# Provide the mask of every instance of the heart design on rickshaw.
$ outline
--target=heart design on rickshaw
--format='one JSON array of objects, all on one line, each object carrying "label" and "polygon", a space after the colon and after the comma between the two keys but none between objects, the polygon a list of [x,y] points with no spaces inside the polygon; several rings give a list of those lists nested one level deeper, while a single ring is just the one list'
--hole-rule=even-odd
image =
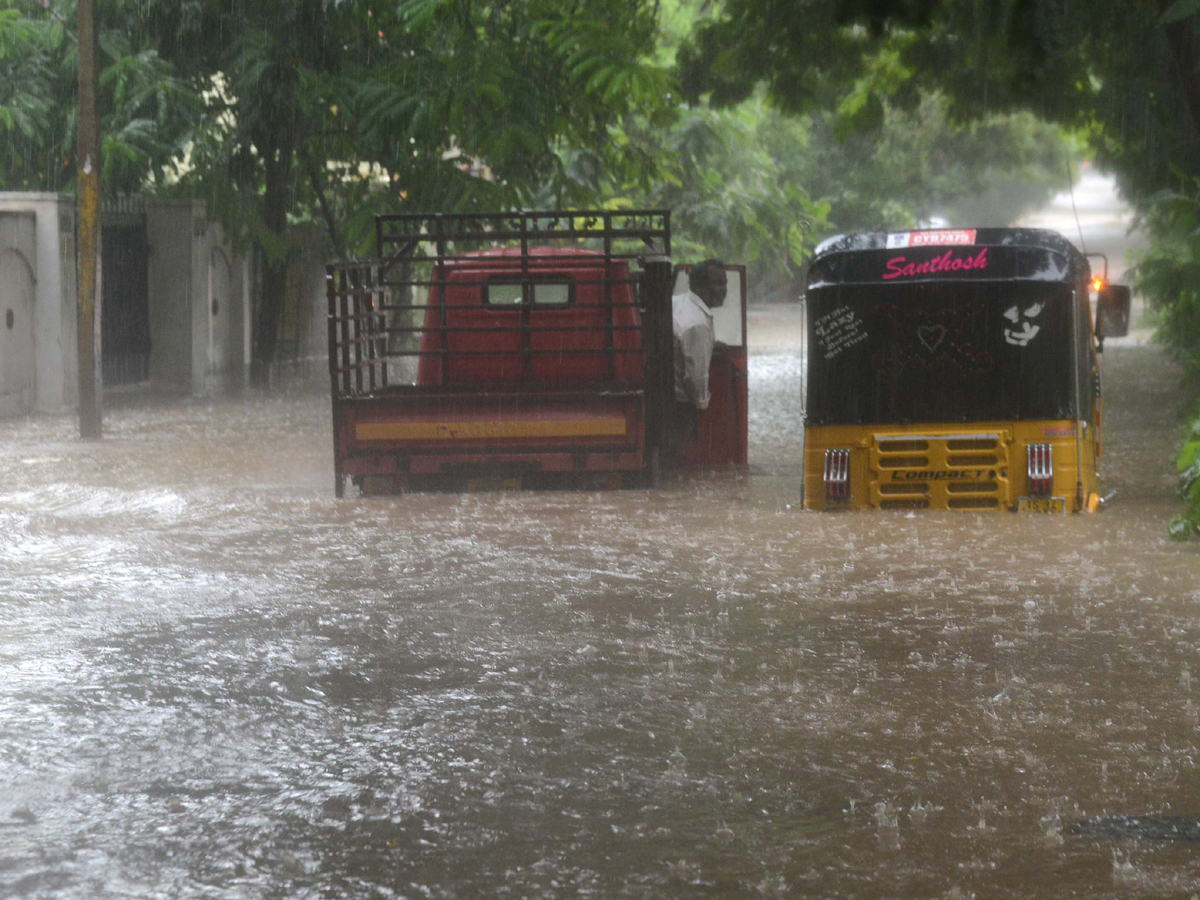
[{"label": "heart design on rickshaw", "polygon": [[917,328],[917,336],[920,342],[931,352],[935,352],[943,341],[946,335],[946,328],[942,325],[922,325]]}]

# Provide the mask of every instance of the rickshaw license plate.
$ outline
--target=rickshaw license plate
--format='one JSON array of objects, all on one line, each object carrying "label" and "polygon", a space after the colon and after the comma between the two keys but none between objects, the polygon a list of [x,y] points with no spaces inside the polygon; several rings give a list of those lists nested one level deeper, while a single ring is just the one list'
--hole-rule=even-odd
[{"label": "rickshaw license plate", "polygon": [[1065,509],[1065,497],[1035,497],[1027,495],[1019,496],[1018,510],[1022,512],[1043,513],[1063,513]]}]

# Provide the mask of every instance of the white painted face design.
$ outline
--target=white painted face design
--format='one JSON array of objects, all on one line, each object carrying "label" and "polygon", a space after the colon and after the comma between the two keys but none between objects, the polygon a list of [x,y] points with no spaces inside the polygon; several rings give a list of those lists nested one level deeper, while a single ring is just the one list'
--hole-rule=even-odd
[{"label": "white painted face design", "polygon": [[1033,320],[1038,317],[1044,308],[1044,303],[1039,302],[1031,304],[1022,310],[1019,304],[1015,304],[1006,310],[1002,315],[1013,325],[1004,327],[1003,332],[1006,342],[1013,345],[1024,347],[1037,336],[1041,329]]}]

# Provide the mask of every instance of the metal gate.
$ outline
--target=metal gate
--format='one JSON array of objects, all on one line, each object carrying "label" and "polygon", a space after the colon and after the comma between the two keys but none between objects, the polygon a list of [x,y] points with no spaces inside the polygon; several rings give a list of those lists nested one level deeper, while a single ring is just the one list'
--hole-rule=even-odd
[{"label": "metal gate", "polygon": [[148,379],[151,343],[150,337],[148,283],[148,243],[144,201],[139,197],[124,197],[105,202],[102,239],[102,291],[101,338],[103,383],[106,387],[138,383]]}]

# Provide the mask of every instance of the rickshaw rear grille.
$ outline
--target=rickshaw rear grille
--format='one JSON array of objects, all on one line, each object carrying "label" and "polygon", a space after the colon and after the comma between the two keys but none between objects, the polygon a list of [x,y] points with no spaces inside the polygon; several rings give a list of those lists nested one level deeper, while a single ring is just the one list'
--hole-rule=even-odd
[{"label": "rickshaw rear grille", "polygon": [[968,511],[1000,510],[1009,507],[1010,443],[1002,433],[960,433],[943,434],[876,434],[868,459],[870,479],[869,491],[870,503],[878,508],[961,510]]},{"label": "rickshaw rear grille", "polygon": [[994,466],[998,464],[998,457],[992,453],[987,455],[950,456],[947,461],[949,466],[956,467],[965,467]]},{"label": "rickshaw rear grille", "polygon": [[903,499],[888,499],[879,501],[881,509],[927,509],[930,505],[928,498],[907,498]]},{"label": "rickshaw rear grille", "polygon": [[880,456],[880,466],[886,468],[925,468],[928,464],[928,458],[924,456]]},{"label": "rickshaw rear grille", "polygon": [[926,483],[885,483],[880,485],[879,490],[881,494],[896,495],[921,495],[928,494],[930,486]]},{"label": "rickshaw rear grille", "polygon": [[948,493],[995,493],[998,489],[998,483],[994,481],[982,481],[980,482],[951,482],[946,485]]},{"label": "rickshaw rear grille", "polygon": [[953,509],[986,509],[997,508],[999,505],[999,500],[994,497],[951,497],[948,502],[949,507]]}]

